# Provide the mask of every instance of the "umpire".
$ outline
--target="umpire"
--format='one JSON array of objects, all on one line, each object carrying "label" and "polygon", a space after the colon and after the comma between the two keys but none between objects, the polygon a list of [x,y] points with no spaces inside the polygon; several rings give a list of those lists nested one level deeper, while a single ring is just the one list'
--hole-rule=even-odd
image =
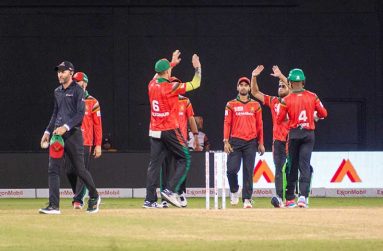
[{"label": "umpire", "polygon": [[[85,110],[85,106],[84,99],[85,95],[84,91],[72,78],[74,71],[74,67],[71,62],[65,61],[55,67],[60,85],[54,91],[54,107],[51,119],[42,137],[41,142],[42,147],[44,142],[48,142],[51,134],[57,135],[61,135],[64,141],[64,150],[65,154],[71,162],[76,173],[85,184],[89,191],[89,198],[87,212],[92,213],[98,212],[101,199],[97,191],[92,177],[88,170],[85,169],[84,160],[83,138],[81,130],[81,125]],[[58,158],[51,156],[49,158],[48,176],[49,194],[49,205],[45,208],[41,208],[39,212],[45,214],[60,214],[59,205],[60,172],[60,168],[64,166],[64,157]]]}]

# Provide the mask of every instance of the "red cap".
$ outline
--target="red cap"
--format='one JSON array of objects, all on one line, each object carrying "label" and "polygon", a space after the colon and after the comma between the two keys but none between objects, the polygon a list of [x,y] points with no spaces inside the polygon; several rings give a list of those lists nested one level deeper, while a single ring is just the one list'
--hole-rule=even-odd
[{"label": "red cap", "polygon": [[250,80],[246,77],[243,77],[239,78],[239,79],[237,83],[238,86],[240,82],[246,82],[249,86],[251,84]]},{"label": "red cap", "polygon": [[62,158],[64,154],[64,142],[63,138],[59,135],[53,135],[50,142],[49,154],[51,158]]},{"label": "red cap", "polygon": [[88,79],[87,75],[83,72],[78,72],[74,74],[73,77],[73,78],[76,82],[83,81],[87,83],[88,83]]}]

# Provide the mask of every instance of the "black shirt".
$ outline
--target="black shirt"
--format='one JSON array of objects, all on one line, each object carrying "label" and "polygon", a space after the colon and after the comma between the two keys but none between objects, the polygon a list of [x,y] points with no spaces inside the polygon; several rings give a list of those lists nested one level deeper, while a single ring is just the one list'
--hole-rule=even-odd
[{"label": "black shirt", "polygon": [[84,116],[85,110],[85,100],[84,102],[85,94],[84,90],[74,81],[65,89],[61,85],[54,90],[54,107],[51,119],[46,129],[47,132],[52,133],[55,128],[65,125],[71,129],[74,127],[80,127]]}]

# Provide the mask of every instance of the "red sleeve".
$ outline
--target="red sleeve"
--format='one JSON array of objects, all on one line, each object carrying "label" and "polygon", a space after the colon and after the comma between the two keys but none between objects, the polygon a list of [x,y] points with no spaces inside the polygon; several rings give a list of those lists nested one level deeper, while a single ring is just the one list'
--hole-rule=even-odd
[{"label": "red sleeve", "polygon": [[281,124],[285,119],[287,111],[287,107],[285,102],[283,101],[285,100],[282,100],[280,106],[279,112],[277,114],[277,124]]},{"label": "red sleeve", "polygon": [[262,109],[259,105],[259,108],[256,113],[256,124],[257,128],[256,129],[257,131],[258,143],[263,145],[264,144],[263,127],[262,110]]},{"label": "red sleeve", "polygon": [[186,117],[189,118],[195,115],[194,114],[194,113],[192,105],[190,101],[190,100],[187,101],[186,112]]},{"label": "red sleeve", "polygon": [[225,109],[224,127],[224,140],[229,139],[231,130],[232,120],[232,108],[230,107],[230,103],[228,102]]},{"label": "red sleeve", "polygon": [[272,97],[268,95],[264,95],[264,100],[263,105],[270,107],[271,105],[271,103]]},{"label": "red sleeve", "polygon": [[323,105],[319,99],[318,96],[315,102],[315,110],[317,111],[317,115],[319,118],[323,118],[327,117],[328,114],[326,109],[325,109]]},{"label": "red sleeve", "polygon": [[98,101],[96,101],[92,109],[92,118],[94,126],[94,144],[97,146],[101,146],[102,142],[102,129],[101,114],[100,107]]}]

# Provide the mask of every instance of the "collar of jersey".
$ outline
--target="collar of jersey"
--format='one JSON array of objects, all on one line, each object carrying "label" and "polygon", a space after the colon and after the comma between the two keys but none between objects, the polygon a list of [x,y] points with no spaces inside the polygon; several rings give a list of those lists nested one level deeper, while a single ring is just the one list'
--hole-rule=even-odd
[{"label": "collar of jersey", "polygon": [[292,91],[292,93],[300,93],[305,91],[306,90],[302,88],[301,90],[296,91]]},{"label": "collar of jersey", "polygon": [[240,100],[240,96],[238,95],[237,94],[236,100],[240,102],[245,104],[251,101],[249,94],[248,96],[248,100],[244,102]]},{"label": "collar of jersey", "polygon": [[165,78],[159,77],[158,79],[157,77],[157,82],[160,83],[167,82],[171,82]]}]

